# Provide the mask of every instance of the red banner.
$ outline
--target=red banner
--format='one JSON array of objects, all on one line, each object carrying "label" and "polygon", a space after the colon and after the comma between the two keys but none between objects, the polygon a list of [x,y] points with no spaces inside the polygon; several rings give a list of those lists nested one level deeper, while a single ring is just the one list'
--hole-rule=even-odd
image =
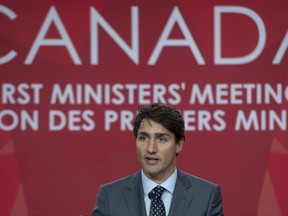
[{"label": "red banner", "polygon": [[194,1],[189,0],[153,1],[100,1],[57,1],[53,0],[39,1],[8,1],[2,0],[0,4],[0,100],[0,215],[87,215],[91,213],[99,186],[134,172],[140,168],[135,155],[135,142],[132,131],[134,119],[138,106],[158,102],[166,103],[180,109],[185,119],[186,137],[184,149],[178,158],[178,166],[183,170],[220,184],[222,190],[225,215],[288,215],[287,197],[288,189],[288,132],[288,75],[287,71],[288,27],[288,4],[284,0],[268,1]]}]

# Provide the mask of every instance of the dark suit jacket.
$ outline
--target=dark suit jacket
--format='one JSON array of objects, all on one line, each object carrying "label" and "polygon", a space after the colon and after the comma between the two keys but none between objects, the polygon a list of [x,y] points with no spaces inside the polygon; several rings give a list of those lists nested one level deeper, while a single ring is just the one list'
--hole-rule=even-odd
[{"label": "dark suit jacket", "polygon": [[[178,174],[169,214],[169,216],[204,216],[223,215],[222,198],[219,186],[215,184],[181,171],[178,168]],[[114,182],[101,186],[98,194],[96,203],[92,213],[92,216],[144,216],[146,215],[145,209],[143,189],[141,178],[141,172],[139,172]]]}]

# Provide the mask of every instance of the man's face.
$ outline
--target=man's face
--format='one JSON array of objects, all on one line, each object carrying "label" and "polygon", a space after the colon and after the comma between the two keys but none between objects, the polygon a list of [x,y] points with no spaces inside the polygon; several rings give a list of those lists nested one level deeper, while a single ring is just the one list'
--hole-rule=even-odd
[{"label": "man's face", "polygon": [[136,150],[138,159],[143,169],[145,175],[149,178],[158,183],[162,183],[174,172],[176,165],[176,153],[179,153],[182,149],[184,141],[180,141],[177,145],[176,142],[175,135],[169,131],[164,127],[160,124],[148,119],[143,119],[138,130],[136,141]]}]

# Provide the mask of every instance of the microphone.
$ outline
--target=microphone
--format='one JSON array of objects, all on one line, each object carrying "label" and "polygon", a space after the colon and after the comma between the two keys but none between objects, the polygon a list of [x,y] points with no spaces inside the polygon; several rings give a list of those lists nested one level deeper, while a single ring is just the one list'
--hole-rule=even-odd
[{"label": "microphone", "polygon": [[148,196],[151,201],[150,210],[150,214],[148,215],[153,216],[153,207],[152,203],[155,197],[155,195],[153,191],[150,191],[148,194]]}]

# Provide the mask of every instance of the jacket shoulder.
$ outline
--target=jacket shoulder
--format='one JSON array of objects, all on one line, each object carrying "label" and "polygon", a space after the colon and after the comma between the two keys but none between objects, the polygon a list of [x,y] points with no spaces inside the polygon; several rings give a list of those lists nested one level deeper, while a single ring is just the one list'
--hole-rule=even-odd
[{"label": "jacket shoulder", "polygon": [[187,185],[194,186],[202,188],[212,188],[219,187],[219,185],[213,182],[208,180],[191,174],[183,171],[179,170],[178,174],[179,176],[179,180],[183,182],[183,184]]},{"label": "jacket shoulder", "polygon": [[140,172],[136,172],[136,173],[126,176],[111,182],[109,182],[105,184],[101,185],[101,189],[102,188],[106,190],[112,190],[121,188],[126,187],[134,187],[141,179],[141,177]]}]

